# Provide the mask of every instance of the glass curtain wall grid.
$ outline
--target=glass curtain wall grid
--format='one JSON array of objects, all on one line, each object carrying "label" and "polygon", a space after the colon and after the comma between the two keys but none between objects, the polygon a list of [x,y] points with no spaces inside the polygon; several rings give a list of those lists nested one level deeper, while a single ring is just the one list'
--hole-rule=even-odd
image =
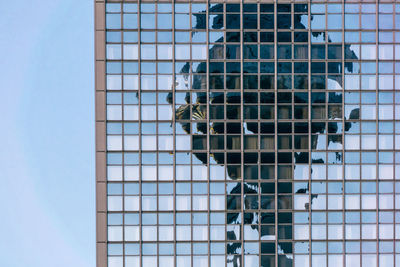
[{"label": "glass curtain wall grid", "polygon": [[383,267],[400,266],[400,172],[400,3],[388,1],[280,1],[276,3],[269,1],[208,1],[140,1],[96,0],[96,127],[97,193],[97,267],[159,266],[164,267],[201,267],[205,266],[248,267],[325,267]]}]

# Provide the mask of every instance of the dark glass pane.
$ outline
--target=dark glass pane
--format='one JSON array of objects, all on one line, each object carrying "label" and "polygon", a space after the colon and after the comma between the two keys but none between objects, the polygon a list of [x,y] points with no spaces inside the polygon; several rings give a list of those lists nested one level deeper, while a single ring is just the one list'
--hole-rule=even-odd
[{"label": "dark glass pane", "polygon": [[312,93],[311,96],[311,102],[314,103],[323,103],[327,102],[325,100],[325,93]]},{"label": "dark glass pane", "polygon": [[325,76],[313,75],[311,77],[311,89],[325,89],[326,87],[326,80]]},{"label": "dark glass pane", "polygon": [[[261,198],[261,209],[274,209],[275,207],[275,200],[274,196],[268,196],[262,195]],[[262,228],[261,236],[262,235],[268,235],[273,234],[274,230],[274,226],[268,226],[264,225],[260,227]]]},{"label": "dark glass pane", "polygon": [[[289,255],[278,255],[278,267],[292,267],[293,261],[292,257]],[[282,249],[284,252],[285,253],[290,253],[292,252],[288,252],[282,248]]]},{"label": "dark glass pane", "polygon": [[274,76],[272,75],[261,75],[260,78],[260,88],[263,89],[273,89],[274,87]]},{"label": "dark glass pane", "polygon": [[257,4],[243,4],[243,11],[246,12],[257,12]]},{"label": "dark glass pane", "polygon": [[260,4],[260,12],[274,12],[274,4]]},{"label": "dark glass pane", "polygon": [[261,32],[260,35],[260,41],[263,42],[274,42],[274,33],[272,32]]},{"label": "dark glass pane", "polygon": [[272,45],[260,45],[260,58],[263,59],[273,59],[274,57],[274,46]]},{"label": "dark glass pane", "polygon": [[308,133],[308,123],[295,123],[294,127],[295,133]]},{"label": "dark glass pane", "polygon": [[294,93],[294,102],[297,103],[308,103],[308,93]]},{"label": "dark glass pane", "polygon": [[226,65],[226,69],[227,73],[240,73],[241,69],[240,62],[227,62]]},{"label": "dark glass pane", "polygon": [[278,155],[278,163],[292,163],[292,153],[288,152],[279,152]]},{"label": "dark glass pane", "polygon": [[275,167],[272,165],[262,165],[261,168],[261,179],[274,179],[275,175]]},{"label": "dark glass pane", "polygon": [[[261,245],[261,253],[275,254],[275,243],[266,243],[262,242]],[[263,256],[265,260],[264,262],[265,264],[268,263],[274,264],[274,256]],[[261,265],[264,266],[269,266],[267,267],[276,266],[274,265]],[[270,222],[273,223],[275,222]]]},{"label": "dark glass pane", "polygon": [[294,41],[297,42],[308,42],[308,33],[306,32],[295,32],[294,35]]},{"label": "dark glass pane", "polygon": [[[237,164],[241,163],[241,154],[239,153],[227,153],[227,163],[230,163]],[[241,149],[239,148],[233,148],[236,149]]]},{"label": "dark glass pane", "polygon": [[308,62],[295,62],[294,65],[294,72],[297,73],[308,73]]},{"label": "dark glass pane", "polygon": [[278,62],[277,67],[278,74],[279,73],[291,73],[292,71],[292,63],[290,62]]},{"label": "dark glass pane", "polygon": [[278,32],[277,35],[278,42],[291,42],[291,32]]},{"label": "dark glass pane", "polygon": [[278,93],[277,96],[277,102],[280,103],[291,103],[292,101],[292,94],[290,93]]},{"label": "dark glass pane", "polygon": [[243,108],[243,115],[245,119],[258,119],[258,107],[254,105],[245,105]]},{"label": "dark glass pane", "polygon": [[256,62],[244,62],[243,65],[243,73],[258,73],[258,63]]},{"label": "dark glass pane", "polygon": [[222,136],[210,136],[210,148],[211,150],[218,149],[224,149],[224,137]]},{"label": "dark glass pane", "polygon": [[226,4],[226,12],[240,12],[240,4]]},{"label": "dark glass pane", "polygon": [[291,15],[289,14],[278,14],[277,17],[277,23],[278,29],[290,29],[291,27]]},{"label": "dark glass pane", "polygon": [[227,209],[230,210],[236,210],[241,209],[241,201],[240,196],[237,196],[227,195]]},{"label": "dark glass pane", "polygon": [[[224,102],[224,93],[215,92],[211,92],[213,93],[210,93],[209,99],[210,103],[214,104],[218,103],[223,104]],[[212,104],[210,107],[213,106]]]},{"label": "dark glass pane", "polygon": [[227,118],[230,119],[239,119],[240,117],[240,106],[234,105],[228,105],[226,106],[226,110]]},{"label": "dark glass pane", "polygon": [[209,55],[210,59],[224,59],[224,54],[225,56],[224,50],[224,46],[222,45],[215,45],[210,48],[209,51]]},{"label": "dark glass pane", "polygon": [[[292,197],[290,196],[278,196],[278,209],[292,209]],[[279,234],[278,238],[281,239],[291,239],[292,237],[292,226],[285,226],[279,225],[278,228],[279,226],[278,234]]]},{"label": "dark glass pane", "polygon": [[258,76],[254,75],[245,75],[243,78],[243,85],[244,89],[258,89]]},{"label": "dark glass pane", "polygon": [[257,45],[243,45],[243,55],[244,59],[257,59],[258,57],[258,52]]},{"label": "dark glass pane", "polygon": [[240,32],[226,32],[226,36],[227,42],[240,42]]},{"label": "dark glass pane", "polygon": [[278,59],[291,59],[292,56],[291,45],[278,45],[277,50],[277,55]]},{"label": "dark glass pane", "polygon": [[260,113],[261,119],[273,119],[274,117],[274,107],[272,106],[268,106],[262,105],[260,108]]},{"label": "dark glass pane", "polygon": [[227,103],[241,103],[241,93],[239,92],[236,92],[232,93],[227,93],[226,100],[227,98]]},{"label": "dark glass pane", "polygon": [[274,63],[272,62],[261,62],[260,65],[260,72],[263,73],[274,73]]},{"label": "dark glass pane", "polygon": [[292,131],[292,125],[289,121],[289,123],[284,122],[286,123],[278,123],[278,133],[291,133]]},{"label": "dark glass pane", "polygon": [[303,13],[307,13],[308,9],[308,5],[306,4],[294,4],[294,11],[296,12]]},{"label": "dark glass pane", "polygon": [[307,119],[308,117],[308,107],[306,106],[296,106],[295,105],[294,110],[295,119]]},{"label": "dark glass pane", "polygon": [[[262,194],[275,193],[275,183],[271,182],[273,183],[261,183],[261,192]],[[267,220],[271,218],[271,216],[268,216],[268,218],[265,218],[263,223],[267,223],[271,221],[269,220]],[[273,221],[272,223],[274,223]]]},{"label": "dark glass pane", "polygon": [[224,76],[222,75],[210,75],[209,78],[210,85],[210,89],[224,89]]},{"label": "dark glass pane", "polygon": [[294,88],[297,89],[308,89],[308,77],[305,75],[295,75],[294,78]]},{"label": "dark glass pane", "polygon": [[258,153],[244,153],[244,163],[258,163]]},{"label": "dark glass pane", "polygon": [[226,45],[226,58],[229,59],[240,59],[240,45]]},{"label": "dark glass pane", "polygon": [[291,89],[292,87],[292,76],[290,75],[278,75],[277,79],[277,85],[278,89]]},{"label": "dark glass pane", "polygon": [[257,37],[257,32],[244,32],[243,37],[244,42],[257,42],[258,38]]},{"label": "dark glass pane", "polygon": [[226,28],[229,29],[240,29],[240,15],[238,14],[227,14],[226,17]]},{"label": "dark glass pane", "polygon": [[243,95],[243,99],[244,103],[258,103],[258,94],[256,93],[244,93]]},{"label": "dark glass pane", "polygon": [[222,62],[211,62],[213,63],[209,63],[209,69],[210,73],[223,73],[224,71],[224,63]]},{"label": "dark glass pane", "polygon": [[193,135],[192,145],[193,149],[201,150],[206,149],[207,149],[207,140],[206,136]]},{"label": "dark glass pane", "polygon": [[311,65],[311,72],[314,73],[325,73],[326,71],[325,67],[325,63],[323,62],[312,62]]},{"label": "dark glass pane", "polygon": [[308,57],[308,46],[306,45],[295,45],[294,48],[294,58],[297,59],[307,59]]},{"label": "dark glass pane", "polygon": [[292,111],[291,106],[279,106],[278,109],[278,119],[292,119]]},{"label": "dark glass pane", "polygon": [[260,14],[260,29],[274,29],[274,15],[272,14]]},{"label": "dark glass pane", "polygon": [[311,58],[314,59],[325,59],[325,45],[312,45],[311,48]]},{"label": "dark glass pane", "polygon": [[295,138],[295,149],[308,149],[308,136],[302,136],[296,135]]},{"label": "dark glass pane", "polygon": [[291,5],[289,4],[278,4],[277,7],[277,11],[280,12],[291,12]]},{"label": "dark glass pane", "polygon": [[342,57],[342,49],[341,45],[328,45],[328,59],[341,59]]},{"label": "dark glass pane", "polygon": [[292,137],[290,136],[279,136],[278,139],[278,149],[291,149],[292,147]]},{"label": "dark glass pane", "polygon": [[241,87],[240,80],[240,76],[238,75],[227,75],[226,78],[226,88],[229,89],[240,89]]},{"label": "dark glass pane", "polygon": [[243,14],[243,28],[246,29],[257,29],[257,14]]},{"label": "dark glass pane", "polygon": [[340,62],[328,62],[328,72],[331,73],[342,73],[342,63]]}]

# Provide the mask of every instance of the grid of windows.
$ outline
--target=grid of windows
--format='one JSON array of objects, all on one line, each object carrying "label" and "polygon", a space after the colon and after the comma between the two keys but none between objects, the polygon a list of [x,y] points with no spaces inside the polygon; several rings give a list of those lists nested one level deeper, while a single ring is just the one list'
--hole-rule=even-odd
[{"label": "grid of windows", "polygon": [[396,211],[400,205],[400,99],[400,34],[400,4],[389,2],[327,2],[259,3],[145,2],[141,3],[110,1],[106,4],[106,27],[107,195],[108,267],[148,266],[225,266],[230,267],[281,266],[400,266],[400,214]]}]

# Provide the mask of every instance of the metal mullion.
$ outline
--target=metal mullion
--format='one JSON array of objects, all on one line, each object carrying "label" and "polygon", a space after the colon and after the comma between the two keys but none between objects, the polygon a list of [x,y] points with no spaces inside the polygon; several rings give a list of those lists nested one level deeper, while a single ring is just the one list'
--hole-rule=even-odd
[{"label": "metal mullion", "polygon": [[174,205],[172,213],[173,213],[174,243],[174,255],[173,253],[175,265],[177,261],[177,238],[176,207],[176,167],[176,121],[175,98],[176,77],[176,73],[175,46],[175,0],[171,0],[171,7],[172,27],[171,31],[172,37],[172,63],[173,67],[172,74],[172,85],[171,89],[172,93],[172,114],[173,114],[172,118],[173,131],[172,129],[173,141],[172,153],[173,155],[173,182],[172,180],[173,188],[173,200],[174,198],[173,205]]},{"label": "metal mullion", "polygon": [[[362,3],[358,3],[359,8],[358,11],[358,23],[359,27],[357,32],[358,34],[359,52],[360,50],[360,57],[358,60],[359,65],[360,63],[361,70],[359,74],[358,75],[360,78],[358,82],[358,87],[357,92],[359,92],[360,96],[359,101],[361,114],[359,115],[360,123],[360,132],[358,135],[360,139],[359,143],[359,147],[357,148],[360,160],[359,166],[360,178],[360,187],[362,188],[362,168],[363,165],[361,161],[361,139],[362,133],[361,129],[362,123],[361,125],[362,107],[362,100],[361,102],[362,97],[361,82],[362,75],[361,73],[362,69],[361,65],[362,59],[362,54],[361,50],[362,48],[361,35],[362,23],[361,19],[362,15]],[[360,218],[359,225],[360,237],[358,241],[361,248],[361,246],[362,222]],[[361,267],[363,263],[363,259],[361,249],[359,257],[360,261],[360,262]],[[360,202],[362,198],[362,192],[360,189]],[[361,219],[361,205],[360,207],[360,211],[358,211]]]},{"label": "metal mullion", "polygon": [[243,68],[244,64],[244,38],[243,15],[244,17],[243,8],[244,0],[240,0],[240,13],[239,17],[240,25],[240,56],[241,54],[240,61],[241,71],[240,75],[241,81],[240,79],[241,95],[240,110],[241,134],[240,132],[241,152],[240,150],[241,156],[240,168],[241,174],[241,211],[242,221],[240,225],[240,231],[241,239],[239,240],[241,243],[241,265],[244,266],[244,236],[244,201],[245,197],[244,190],[244,122],[245,124],[244,117],[244,72]]},{"label": "metal mullion", "polygon": [[311,69],[311,39],[312,35],[311,22],[311,0],[308,0],[308,7],[307,11],[308,19],[308,29],[307,33],[308,39],[307,47],[308,51],[308,73],[307,77],[309,82],[308,83],[308,89],[307,87],[308,95],[308,135],[309,149],[310,153],[309,153],[308,176],[308,201],[309,205],[308,212],[308,219],[309,217],[308,226],[309,234],[308,241],[309,251],[308,255],[309,259],[309,266],[311,266],[312,260],[312,252],[311,248],[312,242],[311,237],[312,233],[311,222],[311,206],[312,202],[311,195],[311,182],[312,160],[312,133],[311,129],[312,121],[312,114],[311,91],[311,84],[312,80]]},{"label": "metal mullion", "polygon": [[278,230],[278,196],[277,198],[278,190],[277,186],[278,176],[278,141],[277,137],[278,129],[278,114],[277,110],[278,106],[277,101],[277,82],[278,78],[277,71],[277,28],[278,30],[277,21],[277,11],[278,13],[277,5],[278,7],[277,1],[274,1],[274,116],[275,136],[274,140],[275,150],[274,156],[275,160],[274,167],[275,165],[274,174],[275,174],[274,189],[275,193],[274,194],[275,210],[274,208],[275,222],[274,228],[275,234],[275,241],[274,239],[275,247],[275,251],[274,256],[275,266],[278,266],[278,244],[277,240],[278,240],[277,236]]},{"label": "metal mullion", "polygon": [[[380,211],[379,204],[379,195],[380,197],[379,188],[379,147],[379,89],[379,77],[378,73],[379,69],[379,51],[378,47],[379,41],[379,5],[377,0],[375,3],[375,17],[376,15],[375,24],[375,52],[376,56],[375,61],[377,73],[375,74],[376,79],[375,83],[376,85],[375,89],[376,97],[376,101],[377,101],[375,105],[376,109],[375,113],[376,115],[375,121],[376,125],[376,134],[375,132],[376,143],[375,152],[376,156],[376,160],[375,164],[376,168],[375,172],[376,174],[376,221],[375,225],[376,229],[376,244],[377,248],[376,253],[377,257],[376,258],[376,265],[379,266],[379,254],[380,256],[379,249],[379,209]],[[361,144],[362,146],[362,139]],[[362,231],[361,236],[362,238]]]},{"label": "metal mullion", "polygon": [[155,163],[156,169],[156,186],[157,184],[156,193],[156,205],[157,209],[156,211],[157,217],[156,215],[157,221],[156,220],[157,238],[156,236],[157,244],[157,256],[156,260],[159,266],[160,262],[159,257],[159,248],[160,244],[159,235],[159,214],[160,216],[159,207],[159,167],[158,169],[159,163],[158,165],[159,159],[159,137],[158,127],[159,123],[158,113],[159,109],[158,96],[158,87],[159,89],[158,79],[159,75],[158,70],[158,33],[157,35],[158,29],[158,6],[155,2],[155,8],[154,12],[155,20],[155,51],[156,75],[156,88],[154,88],[156,99],[155,98],[156,114],[155,122],[156,126],[156,151],[155,149],[157,163]]},{"label": "metal mullion", "polygon": [[[190,186],[191,190],[190,199],[190,217],[191,239],[191,261],[192,267],[194,264],[194,250],[193,245],[194,241],[193,236],[193,230],[194,226],[193,221],[193,217],[194,211],[193,206],[194,186],[195,184],[193,180],[193,158],[194,157],[190,156]],[[189,110],[190,114],[189,124],[190,122],[190,132],[189,137],[190,135],[191,142],[193,142],[193,134],[192,127],[191,127],[193,123],[193,111],[191,107],[192,107],[190,102]],[[193,55],[192,48],[193,50],[192,36],[190,36],[190,42],[189,44],[185,44],[189,46],[189,52],[190,56],[189,60],[190,64],[190,69],[192,66],[192,53]],[[189,31],[193,30],[191,22],[191,6],[188,1],[187,3],[189,6]],[[189,73],[191,73],[191,70],[189,70]],[[176,93],[176,89],[174,95],[174,97]],[[174,84],[176,83],[174,79]],[[191,99],[191,94],[190,96],[190,101]],[[193,150],[193,145],[191,147]],[[189,76],[189,80],[190,82],[190,78]],[[208,149],[208,145],[207,143],[207,147]],[[175,7],[174,10],[175,12]]]},{"label": "metal mullion", "polygon": [[[108,246],[109,242],[108,237],[108,226],[109,228],[108,220],[108,216],[109,212],[108,207],[108,171],[106,171],[106,183],[105,181],[106,189],[105,199],[106,205],[106,238],[105,242],[106,246],[106,256],[107,260],[109,259]],[[105,97],[103,105],[104,105],[106,112],[105,121],[106,127],[104,135],[106,137],[105,140],[105,151],[106,157],[108,156],[109,152],[107,148],[107,143],[108,145],[107,138],[107,123],[108,125],[107,109],[108,105],[107,104],[107,92],[108,94],[107,85],[107,67],[106,68],[104,77],[105,89]],[[105,27],[104,31],[106,36],[108,30],[106,25],[107,19],[107,11],[105,7],[104,13],[104,17]],[[104,45],[105,52],[106,50],[107,52],[107,41],[106,39],[103,45]],[[107,66],[107,53],[105,56],[105,65]],[[106,170],[108,170],[108,163],[106,159]],[[121,14],[120,19],[121,21],[122,19],[122,9],[120,13]],[[97,62],[97,56],[95,51],[95,59]],[[97,14],[96,9],[95,8],[95,18]],[[122,231],[124,231],[124,227],[122,225]],[[96,27],[95,29],[95,35],[96,33]],[[123,252],[123,258],[124,256],[124,250]],[[122,26],[122,21],[121,23],[121,28]],[[97,87],[95,90],[96,95],[96,91]],[[97,120],[95,119],[96,120],[96,124],[97,124]],[[121,107],[121,111],[122,113],[122,109]],[[97,99],[97,94],[96,97]],[[96,151],[97,153],[97,148]],[[97,196],[97,191],[96,194]]]},{"label": "metal mullion", "polygon": [[140,248],[139,249],[139,264],[143,264],[143,259],[142,261],[143,256],[142,245],[143,241],[142,232],[143,223],[142,225],[142,165],[142,161],[141,157],[142,153],[142,131],[141,133],[142,128],[141,105],[142,107],[141,100],[141,4],[140,0],[138,0],[137,5],[137,10],[138,14],[137,19],[138,31],[138,104],[139,102],[138,109],[138,129],[139,149],[138,153],[139,157],[138,161],[139,173],[139,177],[138,181],[139,187],[139,241]]},{"label": "metal mullion", "polygon": [[125,177],[125,162],[124,158],[125,152],[125,145],[124,138],[125,140],[124,120],[125,122],[124,113],[124,100],[123,95],[124,95],[123,91],[124,85],[123,79],[124,75],[124,50],[123,48],[124,44],[123,29],[124,31],[123,22],[123,16],[124,12],[122,3],[120,3],[120,13],[121,33],[120,31],[121,39],[121,114],[121,119],[122,135],[121,140],[122,138],[122,167],[121,165],[122,171],[122,214],[123,212],[122,221],[122,236],[123,242],[122,240],[123,248],[122,247],[123,266],[125,267],[125,260],[124,260],[126,256],[125,247],[125,192]]},{"label": "metal mullion", "polygon": [[[210,101],[209,99],[210,91],[208,70],[209,66],[209,18],[209,0],[207,0],[206,8],[205,12],[206,16],[206,27],[205,31],[206,35],[206,74],[207,72],[206,79],[206,99],[207,105],[206,103],[207,117],[207,186],[208,192],[207,190],[208,212],[207,210],[208,217],[207,221],[208,233],[208,238],[207,242],[208,246],[207,252],[208,250],[208,265],[211,266],[211,230],[210,232],[211,227],[210,223],[211,207],[210,184]],[[190,73],[192,73],[192,69],[191,67]],[[190,11],[192,12],[192,7]],[[193,74],[190,76],[193,77]],[[224,145],[225,147],[225,140]],[[190,17],[193,18],[193,16]],[[192,64],[193,66],[193,61]],[[192,92],[191,95],[192,97]]]},{"label": "metal mullion", "polygon": [[[325,49],[325,56],[323,61],[325,69],[324,76],[324,83],[325,81],[324,88],[325,88],[324,92],[325,106],[324,104],[325,117],[322,119],[324,123],[325,127],[325,134],[326,140],[325,144],[324,151],[326,158],[328,155],[328,143],[329,135],[328,131],[329,119],[329,91],[327,91],[327,87],[328,73],[329,72],[328,65],[328,48],[329,50],[328,41],[328,3],[326,2],[324,3],[325,9],[325,26],[323,30],[324,36],[324,40],[323,44]],[[323,241],[328,249],[328,220],[327,216],[328,210],[328,201],[329,197],[328,190],[329,181],[328,177],[328,171],[329,165],[327,160],[323,165],[325,166],[325,195],[326,199],[325,206],[325,223],[322,225],[325,225],[325,231],[326,239]],[[326,250],[326,257],[325,262],[328,267],[328,253]],[[311,201],[310,204],[311,207]]]},{"label": "metal mullion", "polygon": [[[342,150],[341,148],[342,154],[342,223],[341,221],[342,227],[342,256],[343,254],[342,261],[342,265],[346,267],[345,252],[345,225],[344,221],[345,215],[345,206],[346,202],[345,197],[345,181],[346,177],[345,170],[345,116],[345,74],[344,76],[345,70],[345,29],[344,31],[345,23],[345,0],[342,0],[342,9],[341,15],[342,27],[341,31],[342,35],[341,49],[342,53],[342,58],[341,62],[342,66],[342,72],[341,76],[342,80],[342,101],[341,105],[342,111]],[[329,216],[328,218],[328,225],[329,223]],[[361,202],[361,195],[360,200]]]},{"label": "metal mullion", "polygon": [[[395,66],[396,54],[395,48],[396,40],[396,36],[394,28],[396,28],[396,16],[395,7],[394,3],[392,4],[393,10],[392,16],[393,22],[392,36],[393,40],[392,43],[393,59],[392,57],[393,63],[392,62],[393,67],[392,71],[393,77],[393,101],[392,105],[393,109],[393,119],[392,123],[393,127],[392,136],[393,143],[392,152],[392,158],[394,158],[393,162],[394,162],[392,169],[393,169],[393,180],[392,185],[394,189],[393,192],[393,209],[396,209],[396,192],[395,188],[396,182],[396,162],[395,158],[396,156],[395,152],[396,148],[395,143],[396,145],[395,136],[395,130],[396,108],[395,92],[396,84],[396,70]],[[394,215],[392,220],[393,226],[393,247],[394,249],[396,244],[396,222]],[[393,251],[393,260],[394,266],[397,266],[396,261],[396,254],[395,249]],[[395,214],[395,211],[392,212]]]}]

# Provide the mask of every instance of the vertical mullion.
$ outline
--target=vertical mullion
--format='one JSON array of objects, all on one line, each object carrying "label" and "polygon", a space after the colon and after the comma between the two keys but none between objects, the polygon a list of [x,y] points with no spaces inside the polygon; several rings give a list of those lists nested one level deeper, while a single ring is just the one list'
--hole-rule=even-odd
[{"label": "vertical mullion", "polygon": [[274,198],[275,206],[274,213],[275,217],[274,219],[275,223],[274,227],[275,235],[275,254],[274,256],[275,266],[278,266],[278,256],[277,258],[278,252],[277,237],[278,229],[277,224],[278,226],[278,211],[277,213],[278,199],[277,195],[278,189],[277,185],[278,183],[278,139],[277,135],[278,129],[278,116],[277,107],[278,109],[277,98],[278,95],[277,90],[277,79],[278,81],[277,69],[278,65],[277,60],[277,24],[278,18],[277,20],[278,4],[274,0],[274,116],[275,136],[274,140],[275,144],[275,151],[274,156],[275,160],[274,167],[275,165],[274,173],[275,171],[274,192]]},{"label": "vertical mullion", "polygon": [[[344,106],[345,100],[345,75],[344,77],[345,69],[345,33],[344,29],[345,25],[345,0],[342,0],[341,3],[342,6],[341,11],[341,22],[342,26],[341,33],[342,37],[341,44],[342,57],[341,61],[342,67],[342,72],[341,76],[342,82],[342,90],[341,88],[342,96],[342,101],[341,105],[342,113],[342,129],[341,133],[342,137],[342,179],[342,219],[342,265],[346,267],[345,252],[345,226],[344,222],[345,214],[345,206],[346,202],[345,197],[345,143],[345,104]],[[328,218],[328,224],[329,222],[329,216]]]},{"label": "vertical mullion", "polygon": [[173,217],[174,239],[174,260],[177,265],[177,226],[176,217],[177,211],[176,209],[177,205],[176,196],[176,165],[176,121],[175,98],[176,74],[175,45],[175,0],[170,1],[171,7],[172,28],[171,26],[172,42],[171,46],[172,52],[172,85],[170,89],[172,96],[172,127],[173,127],[172,132],[173,141],[172,139],[173,147],[172,146],[173,161],[173,182],[172,180],[173,188],[173,213],[172,211]]},{"label": "vertical mullion", "polygon": [[143,243],[142,229],[143,225],[142,220],[142,202],[143,198],[142,189],[142,156],[142,116],[141,91],[141,38],[141,4],[140,0],[137,0],[137,10],[138,14],[137,19],[137,25],[138,31],[137,29],[138,45],[138,104],[138,133],[139,145],[138,147],[139,151],[138,155],[139,157],[138,161],[139,173],[138,186],[139,184],[139,234],[140,258],[139,262],[142,266],[143,262],[143,251],[142,247]]},{"label": "vertical mullion", "polygon": [[[377,73],[376,74],[376,85],[375,89],[376,97],[376,102],[375,106],[376,110],[375,112],[376,116],[375,120],[376,126],[376,134],[375,136],[376,142],[375,152],[376,156],[375,169],[376,176],[375,180],[376,184],[376,221],[375,225],[376,229],[376,256],[377,254],[376,261],[376,266],[379,266],[379,237],[379,201],[380,194],[379,189],[379,131],[379,79],[379,74],[378,76],[379,68],[379,48],[378,50],[379,42],[379,29],[378,31],[379,23],[379,1],[375,1],[375,17],[376,15],[375,24],[376,22],[375,29],[375,54],[376,56],[375,61]],[[361,139],[361,145],[363,145],[363,141]],[[361,231],[361,236],[363,233]]]},{"label": "vertical mullion", "polygon": [[311,23],[311,0],[308,0],[308,30],[307,34],[308,38],[308,42],[307,46],[308,50],[308,89],[307,87],[308,93],[308,133],[309,149],[310,153],[309,158],[310,159],[308,169],[308,204],[309,202],[308,214],[309,222],[308,220],[309,236],[308,240],[309,252],[309,266],[311,266],[312,260],[312,252],[311,247],[312,243],[311,236],[312,233],[311,228],[311,206],[312,202],[311,195],[311,189],[312,191],[311,182],[312,150],[312,133],[311,129],[312,121],[312,115],[311,92],[311,83],[312,79],[311,70],[311,38],[312,34]]},{"label": "vertical mullion", "polygon": [[244,122],[245,124],[244,115],[244,73],[243,67],[244,65],[244,30],[243,32],[244,26],[244,15],[243,10],[244,0],[240,0],[240,11],[239,15],[240,27],[240,70],[241,68],[240,76],[241,90],[240,113],[241,137],[240,135],[241,149],[241,159],[240,163],[241,179],[239,180],[241,183],[241,214],[242,220],[240,226],[240,238],[239,242],[241,242],[241,256],[240,258],[242,266],[244,265],[244,206],[244,200],[245,196],[244,191],[244,136]]}]

